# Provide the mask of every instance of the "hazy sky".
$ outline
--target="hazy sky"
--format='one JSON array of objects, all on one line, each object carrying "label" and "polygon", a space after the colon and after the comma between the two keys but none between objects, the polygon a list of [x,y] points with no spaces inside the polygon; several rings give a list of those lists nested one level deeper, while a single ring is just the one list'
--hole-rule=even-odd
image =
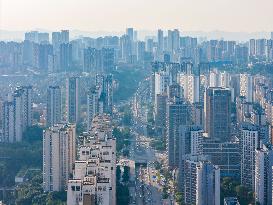
[{"label": "hazy sky", "polygon": [[273,30],[273,0],[0,0],[1,4],[0,19],[0,28],[10,30],[29,30],[37,28],[53,30],[62,29],[78,29],[86,31],[97,31],[99,30],[120,31],[127,27],[131,26],[137,29],[141,29],[154,30],[158,28],[162,28],[166,29],[173,28],[178,28],[182,30],[193,31],[201,30],[206,31],[218,30],[231,31],[244,31],[248,32],[257,31],[269,31]]}]

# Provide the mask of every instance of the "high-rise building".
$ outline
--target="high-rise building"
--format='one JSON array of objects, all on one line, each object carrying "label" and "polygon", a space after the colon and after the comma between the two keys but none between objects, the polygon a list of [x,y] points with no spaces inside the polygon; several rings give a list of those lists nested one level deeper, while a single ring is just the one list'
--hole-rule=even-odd
[{"label": "high-rise building", "polygon": [[61,37],[60,41],[61,39],[61,44],[69,44],[70,40],[69,39],[69,30],[62,30],[60,36],[61,34],[60,38]]},{"label": "high-rise building", "polygon": [[38,31],[29,31],[31,32],[26,32],[25,35],[25,40],[28,41],[36,43],[38,43]]},{"label": "high-rise building", "polygon": [[31,86],[22,86],[17,89],[19,90],[23,90],[19,92],[22,92],[23,102],[23,130],[24,132],[26,128],[32,126],[33,116],[33,96],[32,98],[33,87]]},{"label": "high-rise building", "polygon": [[273,32],[271,32],[271,40],[273,40]]},{"label": "high-rise building", "polygon": [[179,77],[180,79],[180,84],[183,89],[184,93],[184,99],[191,103],[194,103],[199,102],[199,101],[200,92],[199,94],[200,89],[200,80],[199,76],[192,74],[181,73]]},{"label": "high-rise building", "polygon": [[205,125],[206,131],[210,138],[218,139],[224,142],[225,141],[229,141],[230,137],[231,121],[231,93],[229,89],[222,88],[218,87],[211,87],[206,90],[205,109],[206,127]]},{"label": "high-rise building", "polygon": [[157,94],[162,94],[167,93],[167,89],[169,84],[170,79],[168,78],[170,78],[168,73],[164,71],[160,71],[155,73],[155,99]]},{"label": "high-rise building", "polygon": [[245,97],[247,102],[252,102],[253,100],[253,77],[249,74],[240,74],[240,96],[244,96]]},{"label": "high-rise building", "polygon": [[72,62],[72,45],[69,43],[63,43],[61,44],[60,45],[60,69],[63,71],[67,71],[71,68]]},{"label": "high-rise building", "polygon": [[98,115],[93,119],[91,131],[84,136],[85,142],[82,146],[79,147],[79,160],[75,162],[75,166],[72,179],[68,181],[67,196],[67,205],[86,204],[116,205],[116,140],[112,136],[112,131],[111,120],[108,115]]},{"label": "high-rise building", "polygon": [[134,40],[134,29],[132,28],[127,28],[126,31],[126,35],[128,35],[131,42]]},{"label": "high-rise building", "polygon": [[251,56],[255,56],[256,54],[256,43],[255,39],[250,39],[249,44],[249,55]]},{"label": "high-rise building", "polygon": [[50,127],[62,121],[62,103],[61,92],[61,88],[58,86],[49,86],[49,87],[47,90],[47,104],[46,123],[49,128]]},{"label": "high-rise building", "polygon": [[79,119],[79,79],[76,77],[71,77],[67,79],[66,86],[66,101],[67,117],[67,121],[70,123],[77,123]]},{"label": "high-rise building", "polygon": [[59,50],[61,42],[61,33],[59,32],[52,32],[52,41],[53,51],[55,55],[58,50]]},{"label": "high-rise building", "polygon": [[16,89],[13,94],[12,97],[11,101],[6,101],[8,102],[3,103],[3,113],[2,117],[3,129],[3,140],[6,142],[10,142],[10,143],[22,141],[23,133],[27,128],[28,127],[32,126],[32,117],[33,113],[32,106],[32,86],[21,86]]},{"label": "high-rise building", "polygon": [[243,45],[236,45],[235,50],[235,63],[241,65],[245,65],[247,64],[249,59],[248,60],[249,54],[248,47]]},{"label": "high-rise building", "polygon": [[137,61],[141,63],[145,62],[144,61],[145,51],[145,42],[143,41],[138,41],[137,44]]},{"label": "high-rise building", "polygon": [[49,33],[38,33],[38,43],[41,44],[49,44]]},{"label": "high-rise building", "polygon": [[240,148],[239,139],[235,138],[235,139],[229,142],[222,142],[218,140],[214,140],[209,138],[203,138],[203,153],[205,156],[209,156],[210,161],[215,165],[217,165],[220,169],[220,170],[221,177],[230,177],[234,179],[238,180],[240,179],[241,159],[241,155]]},{"label": "high-rise building", "polygon": [[262,58],[264,58],[266,55],[266,39],[257,39],[256,42],[256,50],[255,48],[256,52],[256,56]]},{"label": "high-rise building", "polygon": [[87,95],[87,131],[89,131],[92,125],[92,122],[94,118],[99,112],[99,100],[98,102],[100,95],[99,89],[98,87],[94,87],[90,89]]},{"label": "high-rise building", "polygon": [[110,73],[114,70],[115,62],[115,58],[114,49],[112,48],[102,48],[101,52],[102,66],[102,72],[106,73]]},{"label": "high-rise building", "polygon": [[180,33],[178,29],[174,29],[173,32],[173,40],[172,38],[173,42],[172,43],[173,51],[177,52],[180,47]]},{"label": "high-rise building", "polygon": [[256,149],[255,154],[255,201],[262,205],[272,204],[272,188],[273,190],[272,184],[273,176],[272,178],[273,170],[273,153],[272,146],[267,146],[263,145],[263,147],[259,149]]},{"label": "high-rise building", "polygon": [[173,101],[168,103],[167,108],[167,139],[168,143],[167,147],[168,151],[168,166],[171,168],[178,167],[179,165],[179,157],[180,149],[179,145],[180,133],[180,126],[189,124],[191,119],[190,113],[190,109],[188,104],[184,102],[179,98],[175,98]]},{"label": "high-rise building", "polygon": [[220,205],[220,169],[208,161],[199,161],[197,157],[192,157],[185,161],[185,167],[184,200],[185,204],[208,205]]},{"label": "high-rise building", "polygon": [[240,140],[241,160],[241,184],[247,187],[248,187],[254,191],[255,187],[255,150],[260,147],[259,146],[259,134],[258,127],[254,125],[247,123],[241,125],[240,132]]},{"label": "high-rise building", "polygon": [[156,97],[155,118],[155,123],[157,131],[162,134],[162,136],[164,135],[166,126],[166,120],[167,104],[167,100],[168,98],[166,94],[158,94]]},{"label": "high-rise building", "polygon": [[14,117],[14,104],[11,102],[6,101],[3,103],[2,112],[2,126],[3,132],[1,142],[7,142],[11,143],[16,142],[15,135],[14,122],[15,124]]},{"label": "high-rise building", "polygon": [[106,75],[105,78],[103,93],[104,97],[105,95],[104,102],[104,113],[112,114],[113,108],[113,77],[110,73],[109,75]]},{"label": "high-rise building", "polygon": [[177,146],[179,147],[179,152],[178,157],[179,155],[179,159],[178,174],[179,172],[178,179],[178,188],[184,195],[185,189],[184,191],[185,181],[185,161],[187,157],[193,155],[197,156],[198,155],[202,155],[203,150],[202,146],[203,140],[203,132],[204,132],[202,128],[197,126],[181,125],[179,131],[179,141]]},{"label": "high-rise building", "polygon": [[75,163],[76,151],[75,140],[76,142],[76,126],[73,124],[55,124],[55,125],[43,131],[43,188],[45,192],[58,191],[64,190],[67,188],[67,184],[69,177],[72,173],[72,169]]},{"label": "high-rise building", "polygon": [[130,38],[128,35],[124,35],[122,36],[121,36],[120,40],[121,54],[121,58],[123,61],[128,63],[131,62],[132,58],[132,41],[131,43]]},{"label": "high-rise building", "polygon": [[163,34],[163,30],[159,29],[157,35],[158,50],[159,52],[163,52],[163,48],[164,44],[163,41],[164,37]]},{"label": "high-rise building", "polygon": [[177,83],[176,83],[169,85],[167,88],[167,92],[168,100],[172,101],[175,97],[177,97],[183,99],[183,90],[179,84]]}]

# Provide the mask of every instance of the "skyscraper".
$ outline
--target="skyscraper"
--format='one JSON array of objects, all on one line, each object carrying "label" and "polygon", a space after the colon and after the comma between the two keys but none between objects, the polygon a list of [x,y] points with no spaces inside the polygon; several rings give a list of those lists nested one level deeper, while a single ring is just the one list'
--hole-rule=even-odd
[{"label": "skyscraper", "polygon": [[94,87],[90,89],[87,95],[87,131],[89,131],[91,127],[92,122],[94,118],[99,112],[99,103],[98,101],[100,96],[99,87]]},{"label": "skyscraper", "polygon": [[245,97],[247,102],[252,102],[253,100],[253,78],[250,74],[246,74],[246,73],[244,74],[240,74],[240,96],[244,96]]},{"label": "skyscraper", "polygon": [[209,205],[220,205],[220,169],[208,161],[200,161],[194,157],[189,158],[191,159],[186,160],[185,165],[185,176],[184,191],[185,189],[184,198],[184,204]]},{"label": "skyscraper", "polygon": [[168,73],[164,71],[160,71],[155,73],[155,99],[157,94],[162,94],[167,93],[167,89],[170,81],[170,78]]},{"label": "skyscraper", "polygon": [[71,69],[72,57],[72,45],[69,43],[64,43],[60,44],[60,69],[63,71],[69,71],[70,67]]},{"label": "skyscraper", "polygon": [[185,160],[186,160],[188,156],[193,156],[202,155],[202,151],[203,133],[204,132],[202,128],[197,126],[181,125],[179,129],[179,141],[177,145],[178,147],[179,145],[179,152],[178,157],[179,155],[179,159],[178,174],[179,172],[178,179],[178,188],[184,195],[185,189],[184,190],[185,183]]},{"label": "skyscraper", "polygon": [[273,177],[272,179],[273,169],[272,171],[273,165],[273,153],[272,146],[267,146],[263,145],[263,147],[259,149],[256,149],[255,154],[255,199],[257,203],[258,201],[260,205],[272,204],[272,183]]},{"label": "skyscraper", "polygon": [[222,142],[227,141],[229,141],[230,137],[231,117],[231,93],[229,89],[222,88],[218,87],[211,87],[206,90],[205,109],[206,127],[205,125],[206,131],[209,135],[210,138],[213,138],[221,140]]},{"label": "skyscraper", "polygon": [[255,39],[250,39],[249,44],[249,55],[251,56],[255,56],[256,54],[256,43]]},{"label": "skyscraper", "polygon": [[132,28],[127,28],[126,31],[126,35],[128,35],[131,42],[133,42],[134,38],[134,29]]},{"label": "skyscraper", "polygon": [[190,109],[188,104],[184,102],[179,98],[175,98],[173,101],[168,103],[167,108],[167,139],[168,143],[167,147],[168,153],[168,166],[171,168],[178,167],[179,165],[179,155],[180,149],[179,145],[180,133],[180,126],[184,125],[188,125],[190,123],[191,117],[189,113]]},{"label": "skyscraper", "polygon": [[144,62],[145,48],[145,42],[143,41],[138,41],[137,44],[137,60],[139,63],[143,63]]},{"label": "skyscraper", "polygon": [[66,44],[68,44],[70,42],[69,35],[69,30],[62,30],[61,33],[61,43]]},{"label": "skyscraper", "polygon": [[160,136],[164,136],[166,125],[166,114],[167,100],[168,98],[166,94],[158,94],[156,97],[156,101],[155,106],[156,104],[155,111],[155,123],[157,131],[162,135]]},{"label": "skyscraper", "polygon": [[238,139],[236,138],[233,140],[229,142],[221,142],[221,141],[208,138],[203,138],[203,154],[206,156],[210,156],[210,160],[213,164],[218,166],[220,169],[221,177],[231,177],[234,179],[240,179],[241,161],[241,157],[240,144]]},{"label": "skyscraper", "polygon": [[7,142],[18,142],[22,141],[23,133],[27,128],[27,127],[32,126],[32,117],[33,113],[32,108],[32,86],[21,86],[16,89],[13,94],[12,97],[11,101],[4,102],[3,105],[3,113],[2,117],[3,129],[3,139]]},{"label": "skyscraper", "polygon": [[45,192],[57,191],[66,190],[67,184],[70,174],[72,174],[72,170],[76,155],[76,148],[75,144],[76,138],[76,126],[73,124],[55,124],[55,125],[43,131],[43,188]]},{"label": "skyscraper", "polygon": [[189,101],[190,103],[194,103],[199,102],[199,98],[200,94],[199,95],[200,87],[200,80],[199,76],[192,74],[181,73],[179,77],[181,87],[183,88],[184,92],[184,96],[185,100]]},{"label": "skyscraper", "polygon": [[255,187],[255,150],[260,147],[259,146],[259,134],[258,127],[254,125],[247,123],[246,124],[242,124],[240,130],[240,139],[241,159],[241,184],[249,188],[254,191]]},{"label": "skyscraper", "polygon": [[163,42],[164,36],[163,35],[163,31],[160,29],[159,28],[157,35],[158,50],[160,52],[164,51],[163,50],[163,44],[164,46]]},{"label": "skyscraper", "polygon": [[47,91],[47,107],[46,122],[48,127],[50,127],[56,124],[61,122],[62,118],[62,115],[61,90],[59,86],[49,86],[48,90]]},{"label": "skyscraper", "polygon": [[66,99],[67,117],[67,121],[70,123],[77,123],[79,119],[79,84],[78,80],[80,80],[76,77],[71,77],[67,79],[66,86]]},{"label": "skyscraper", "polygon": [[11,143],[16,142],[15,136],[14,123],[14,106],[12,102],[5,101],[3,104],[2,113],[2,127],[3,131],[2,138],[1,142],[7,142]]}]

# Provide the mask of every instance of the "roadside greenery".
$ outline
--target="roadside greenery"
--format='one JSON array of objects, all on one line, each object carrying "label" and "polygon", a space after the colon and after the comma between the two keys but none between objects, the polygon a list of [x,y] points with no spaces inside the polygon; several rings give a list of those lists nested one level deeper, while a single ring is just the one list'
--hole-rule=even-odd
[{"label": "roadside greenery", "polygon": [[236,197],[238,198],[241,205],[244,205],[255,204],[254,195],[249,189],[241,185],[240,184],[239,182],[232,179],[233,178],[226,177],[221,180],[221,203],[223,203],[224,198],[227,197]]},{"label": "roadside greenery", "polygon": [[128,184],[130,176],[130,171],[129,167],[125,166],[124,169],[124,171],[122,177],[122,181],[121,178],[121,171],[120,166],[117,166],[116,172],[116,176],[117,194],[117,204],[128,205],[130,201],[129,185]]},{"label": "roadside greenery", "polygon": [[134,69],[135,68],[130,69],[120,68],[119,70],[115,71],[112,73],[114,78],[117,82],[117,89],[115,89],[114,94],[114,101],[117,102],[128,100],[129,98],[133,96],[133,95],[136,91],[138,87],[139,82],[142,81],[146,74],[145,74],[144,70]]},{"label": "roadside greenery", "polygon": [[123,149],[128,149],[128,148],[130,145],[131,136],[130,129],[128,128],[120,129],[122,128],[115,127],[113,130],[113,135],[116,139],[116,148],[118,153],[120,154]]},{"label": "roadside greenery", "polygon": [[[42,172],[38,170],[42,170],[42,152],[43,144],[42,146],[43,129],[38,126],[33,126],[28,128],[23,134],[23,141],[19,143],[0,143],[0,187],[6,187],[11,188],[15,187],[15,194],[5,198],[6,204],[27,205],[64,205],[66,200],[66,192],[60,192],[44,193],[42,186],[43,179],[42,178]],[[34,171],[28,172],[27,180],[21,184],[15,186],[15,176],[32,169],[34,168]]]},{"label": "roadside greenery", "polygon": [[43,180],[42,178],[42,174],[41,172],[35,176],[29,181],[23,183],[18,186],[16,190],[16,205],[65,205],[66,203],[66,191],[58,192],[44,193],[43,191],[42,184]]}]

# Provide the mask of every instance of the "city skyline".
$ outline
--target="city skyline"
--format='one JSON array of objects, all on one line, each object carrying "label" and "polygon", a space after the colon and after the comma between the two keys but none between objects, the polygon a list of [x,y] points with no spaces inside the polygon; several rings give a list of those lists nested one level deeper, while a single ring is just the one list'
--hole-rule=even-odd
[{"label": "city skyline", "polygon": [[172,0],[168,1],[82,0],[24,0],[0,0],[0,198],[0,205],[47,205],[51,204],[62,205],[174,205],[178,204],[195,205],[266,205],[273,204],[273,23],[267,20],[273,18],[273,3],[268,0],[218,0]]},{"label": "city skyline", "polygon": [[32,30],[36,28],[42,28],[47,30],[62,29],[74,29],[88,31],[120,31],[127,27],[133,27],[139,30],[156,30],[157,28],[168,29],[178,28],[183,31],[215,31],[213,30],[246,32],[269,31],[273,30],[273,22],[269,24],[268,19],[273,19],[273,13],[270,11],[273,6],[273,2],[269,0],[263,0],[264,7],[259,6],[262,1],[255,0],[249,1],[243,0],[239,2],[234,0],[230,1],[226,0],[219,1],[213,0],[209,0],[198,2],[198,7],[195,1],[182,1],[174,0],[166,2],[162,1],[152,1],[146,2],[142,0],[135,2],[129,2],[124,0],[110,1],[103,0],[99,1],[89,1],[85,0],[68,2],[63,0],[55,1],[51,0],[45,1],[38,1],[30,0],[24,1],[8,0],[2,0],[0,3],[1,14],[0,21],[0,29],[16,31],[21,30]]}]

